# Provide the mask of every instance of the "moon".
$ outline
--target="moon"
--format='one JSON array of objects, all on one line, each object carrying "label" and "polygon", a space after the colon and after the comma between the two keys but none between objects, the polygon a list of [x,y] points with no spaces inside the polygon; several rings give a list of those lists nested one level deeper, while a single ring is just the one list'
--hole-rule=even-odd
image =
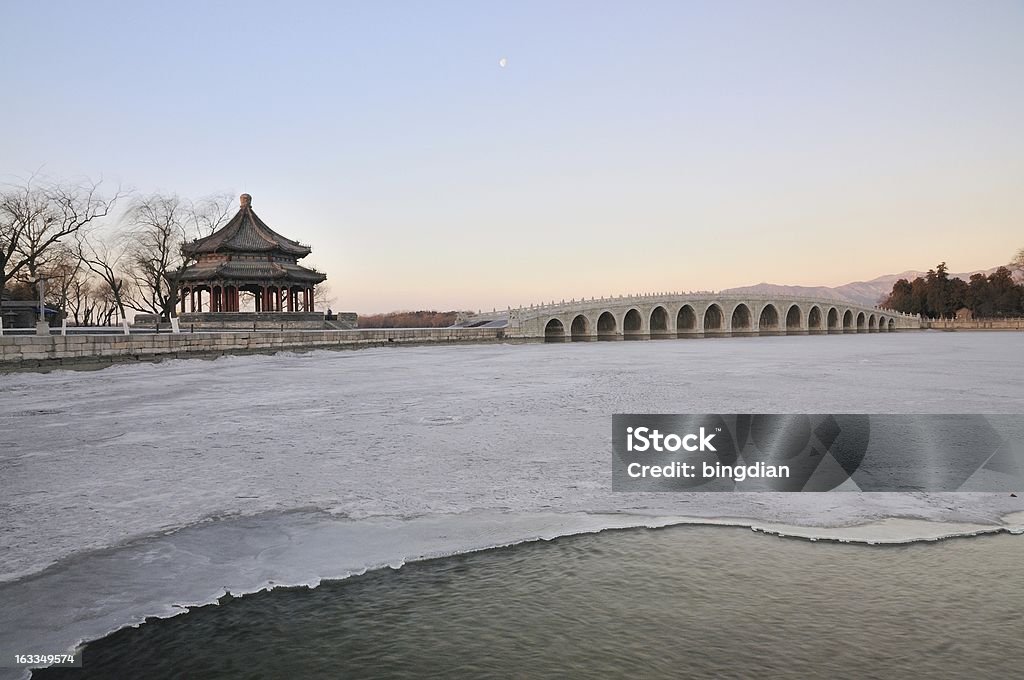
[{"label": "moon", "polygon": [[501,68],[505,68],[506,67],[508,62],[507,58],[503,57],[499,59],[498,63]]}]

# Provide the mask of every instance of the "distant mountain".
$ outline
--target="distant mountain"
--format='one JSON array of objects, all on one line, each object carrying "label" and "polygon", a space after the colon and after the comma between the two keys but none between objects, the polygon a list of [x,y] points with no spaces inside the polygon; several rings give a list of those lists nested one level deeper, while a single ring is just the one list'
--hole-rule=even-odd
[{"label": "distant mountain", "polygon": [[[896,281],[904,278],[910,281],[919,276],[924,277],[927,272],[911,270],[896,274],[883,275],[871,280],[854,282],[835,287],[817,286],[793,286],[765,283],[728,289],[721,292],[764,294],[793,295],[829,298],[864,305],[875,305],[887,297]],[[988,275],[996,271],[997,266],[986,270],[950,274],[950,278],[960,278],[966,282],[975,273]],[[1013,273],[1016,281],[1024,281],[1024,271],[1018,270]]]}]

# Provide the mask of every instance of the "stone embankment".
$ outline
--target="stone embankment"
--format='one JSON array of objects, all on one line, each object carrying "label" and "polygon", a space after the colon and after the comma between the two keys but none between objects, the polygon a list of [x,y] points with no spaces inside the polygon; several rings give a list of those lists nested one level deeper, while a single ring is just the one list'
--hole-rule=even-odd
[{"label": "stone embankment", "polygon": [[205,333],[105,335],[0,336],[0,372],[24,370],[42,371],[60,368],[97,368],[114,363],[172,358],[212,357],[229,354],[270,353],[289,350],[346,349],[403,344],[436,344],[474,343],[504,341],[504,329],[433,328],[429,329],[380,329],[270,332],[235,331]]},{"label": "stone embankment", "polygon": [[921,325],[925,328],[941,330],[1024,330],[1024,318],[1012,318],[994,319],[924,319]]}]

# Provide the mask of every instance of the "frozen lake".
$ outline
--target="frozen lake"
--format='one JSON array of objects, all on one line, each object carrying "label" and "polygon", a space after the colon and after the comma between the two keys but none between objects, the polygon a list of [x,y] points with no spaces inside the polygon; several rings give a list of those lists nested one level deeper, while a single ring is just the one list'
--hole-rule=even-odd
[{"label": "frozen lake", "polygon": [[168,615],[176,606],[207,602],[229,588],[235,594],[276,584],[312,583],[412,559],[616,526],[655,525],[705,518],[797,534],[871,540],[924,538],[1020,525],[1024,500],[1004,494],[627,494],[611,492],[610,437],[612,413],[823,413],[1024,413],[1024,333],[921,333],[570,344],[447,346],[231,357],[116,366],[101,371],[0,375],[0,626],[0,655],[32,646],[50,654],[149,615]]}]

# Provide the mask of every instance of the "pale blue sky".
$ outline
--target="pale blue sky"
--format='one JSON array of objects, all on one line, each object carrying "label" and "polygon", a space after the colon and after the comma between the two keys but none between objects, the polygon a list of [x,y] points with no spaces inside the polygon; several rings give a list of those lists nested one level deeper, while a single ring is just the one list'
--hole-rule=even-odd
[{"label": "pale blue sky", "polygon": [[191,197],[217,192],[250,192],[257,212],[274,227],[315,247],[310,261],[326,271],[338,308],[367,312],[404,308],[473,308],[634,291],[729,287],[760,282],[834,285],[947,260],[954,271],[995,266],[1024,244],[1024,2],[819,2],[512,2],[204,3],[3,2],[0,43],[0,179],[26,175],[38,169],[56,177],[99,176],[144,191],[165,190]]}]

